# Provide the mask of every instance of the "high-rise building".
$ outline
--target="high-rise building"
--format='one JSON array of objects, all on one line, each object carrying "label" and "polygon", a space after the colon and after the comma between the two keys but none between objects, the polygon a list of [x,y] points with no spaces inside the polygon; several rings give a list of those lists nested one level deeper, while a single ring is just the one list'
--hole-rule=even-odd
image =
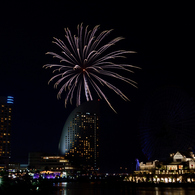
[{"label": "high-rise building", "polygon": [[68,158],[75,166],[82,167],[83,170],[90,171],[95,171],[99,170],[99,101],[90,101],[92,102],[87,102],[74,109],[72,113],[71,113],[66,121],[62,132],[61,137],[59,144],[59,148],[60,154]]},{"label": "high-rise building", "polygon": [[12,107],[14,100],[15,99],[11,96],[0,96],[0,164],[1,168],[2,166],[6,167],[9,162],[9,160],[11,156],[11,125]]}]

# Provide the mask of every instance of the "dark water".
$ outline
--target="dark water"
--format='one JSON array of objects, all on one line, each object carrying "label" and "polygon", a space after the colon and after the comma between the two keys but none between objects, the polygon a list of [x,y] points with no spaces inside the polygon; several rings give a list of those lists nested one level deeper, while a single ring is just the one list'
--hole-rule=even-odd
[{"label": "dark water", "polygon": [[55,184],[56,188],[56,190],[54,190],[52,195],[121,195],[150,195],[195,195],[195,187],[146,187],[142,187],[122,186],[118,184],[109,184],[87,183],[71,183],[63,182],[61,183]]}]

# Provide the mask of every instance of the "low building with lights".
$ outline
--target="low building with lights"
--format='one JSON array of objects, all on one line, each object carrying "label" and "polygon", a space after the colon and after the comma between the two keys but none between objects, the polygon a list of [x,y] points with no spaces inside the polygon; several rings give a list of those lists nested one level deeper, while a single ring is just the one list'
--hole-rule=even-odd
[{"label": "low building with lights", "polygon": [[29,153],[28,164],[30,166],[28,166],[30,170],[40,171],[44,171],[61,172],[67,172],[67,174],[74,172],[75,168],[70,164],[69,160],[64,157],[66,156],[58,156],[44,155],[43,153],[35,152],[31,152],[33,153]]},{"label": "low building with lights", "polygon": [[139,163],[139,169],[135,171],[134,172],[133,174],[125,178],[125,181],[135,182],[137,183],[142,182],[146,182],[161,183],[159,182],[166,183],[179,183],[194,182],[195,184],[195,159],[194,155],[192,151],[186,152],[185,153],[177,151],[178,152],[170,154],[170,158],[165,162],[161,162],[157,160],[149,162],[144,163],[142,162]]},{"label": "low building with lights", "polygon": [[46,169],[44,170],[48,171],[46,170],[57,171],[63,171],[70,172],[75,169],[71,164],[70,164],[68,159],[64,159],[66,158],[63,156],[42,156],[41,160],[42,170]]}]

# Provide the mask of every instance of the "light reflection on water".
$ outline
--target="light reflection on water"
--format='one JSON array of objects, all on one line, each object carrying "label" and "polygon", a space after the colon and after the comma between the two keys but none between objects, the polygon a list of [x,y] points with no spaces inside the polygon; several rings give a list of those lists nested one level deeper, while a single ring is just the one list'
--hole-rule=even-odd
[{"label": "light reflection on water", "polygon": [[194,195],[195,193],[195,188],[190,187],[186,188],[180,187],[135,187],[125,186],[121,187],[120,185],[116,186],[117,185],[105,185],[94,183],[87,183],[67,182],[62,182],[60,183],[54,184],[57,188],[58,189],[53,192],[53,195],[96,195],[109,194],[116,195],[120,194],[127,195]]}]

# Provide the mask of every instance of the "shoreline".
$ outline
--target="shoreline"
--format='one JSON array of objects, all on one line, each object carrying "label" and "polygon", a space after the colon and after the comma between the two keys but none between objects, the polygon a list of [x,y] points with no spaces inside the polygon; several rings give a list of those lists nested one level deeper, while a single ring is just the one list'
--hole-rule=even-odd
[{"label": "shoreline", "polygon": [[91,188],[98,189],[130,189],[137,189],[141,190],[144,189],[161,188],[159,189],[168,188],[173,188],[177,189],[182,188],[187,189],[191,189],[195,190],[195,183],[141,183],[136,183],[124,181],[112,180],[78,180],[70,181],[59,179],[44,179],[40,181],[38,180],[33,180],[32,182],[26,181],[21,181],[8,180],[3,183],[5,184],[0,185],[0,194],[10,194],[14,193],[27,194],[37,194],[48,193],[53,191],[54,192],[60,189],[71,189],[74,187],[73,186],[80,189],[82,185],[83,190],[86,186]]}]

